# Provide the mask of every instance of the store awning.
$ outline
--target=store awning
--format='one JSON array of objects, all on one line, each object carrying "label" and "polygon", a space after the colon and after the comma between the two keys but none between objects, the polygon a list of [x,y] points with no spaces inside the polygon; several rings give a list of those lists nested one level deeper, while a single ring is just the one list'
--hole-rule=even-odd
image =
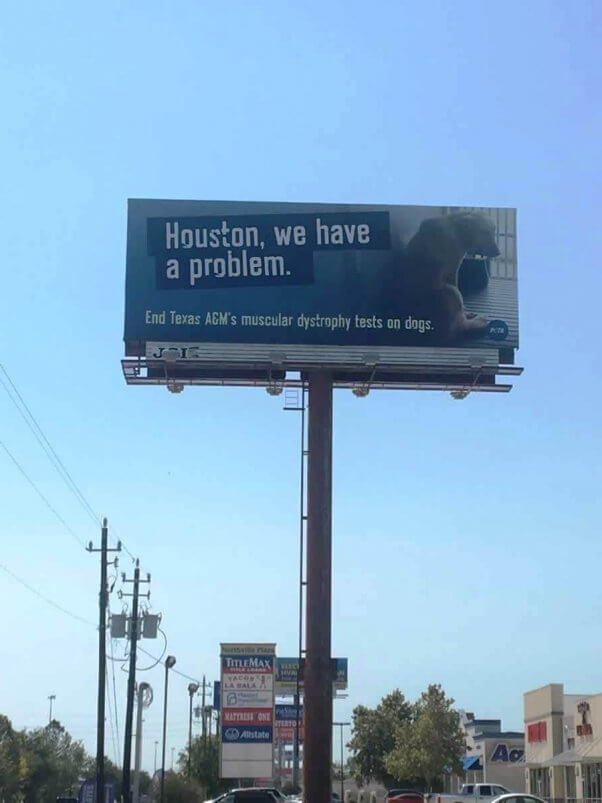
[{"label": "store awning", "polygon": [[482,770],[482,766],[480,762],[480,755],[469,755],[463,757],[463,768],[465,772],[472,771],[478,771]]},{"label": "store awning", "polygon": [[575,764],[584,759],[583,757],[578,755],[575,750],[571,749],[558,754],[550,759],[541,763],[541,766],[546,767],[551,767]]},{"label": "store awning", "polygon": [[[577,763],[602,762],[602,756],[593,754],[593,752],[588,754],[584,753],[577,753],[574,749],[570,749],[559,754],[546,761],[542,762],[540,766],[547,767],[551,767],[576,764]],[[600,753],[600,745],[596,745],[598,749]]]}]

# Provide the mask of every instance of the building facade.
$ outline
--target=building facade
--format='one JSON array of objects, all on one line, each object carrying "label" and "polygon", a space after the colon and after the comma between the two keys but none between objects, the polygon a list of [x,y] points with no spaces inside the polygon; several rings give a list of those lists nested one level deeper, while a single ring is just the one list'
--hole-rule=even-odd
[{"label": "building facade", "polygon": [[485,783],[504,786],[511,791],[521,792],[525,790],[524,735],[523,731],[503,731],[500,719],[478,719],[471,713],[461,712],[461,723],[466,743],[466,753],[463,760],[465,777],[449,776],[446,792],[457,792],[462,783]]},{"label": "building facade", "polygon": [[602,800],[602,694],[565,694],[563,684],[550,684],[524,694],[525,742],[525,754],[526,762],[525,779],[528,791],[547,800]]}]

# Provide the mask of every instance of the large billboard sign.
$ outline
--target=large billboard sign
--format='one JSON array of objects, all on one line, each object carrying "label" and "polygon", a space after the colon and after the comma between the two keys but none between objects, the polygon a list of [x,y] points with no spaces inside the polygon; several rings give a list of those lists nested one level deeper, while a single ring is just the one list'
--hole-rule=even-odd
[{"label": "large billboard sign", "polygon": [[516,215],[514,209],[419,206],[390,206],[153,200],[129,200],[128,221],[125,334],[126,354],[154,359],[203,360],[209,346],[220,351],[225,362],[236,360],[236,347],[296,348],[329,349],[331,363],[349,364],[349,349],[433,348],[444,362],[446,350],[510,350],[519,347],[516,260]]},{"label": "large billboard sign", "polygon": [[263,778],[272,775],[273,765],[274,697],[275,644],[221,644],[221,697],[220,774],[222,778]]}]

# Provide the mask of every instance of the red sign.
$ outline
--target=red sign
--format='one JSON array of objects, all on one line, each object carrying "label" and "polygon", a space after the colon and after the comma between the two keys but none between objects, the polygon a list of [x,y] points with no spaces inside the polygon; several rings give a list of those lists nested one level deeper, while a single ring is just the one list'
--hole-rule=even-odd
[{"label": "red sign", "polygon": [[[278,741],[289,743],[293,743],[295,736],[295,721],[280,721],[275,723],[275,736]],[[299,738],[302,743],[304,740],[304,728],[303,723],[300,723],[299,732]]]},{"label": "red sign", "polygon": [[222,715],[222,721],[224,725],[272,725],[273,713],[271,709],[252,709],[244,708],[242,709],[224,708]]},{"label": "red sign", "polygon": [[547,742],[547,724],[544,720],[540,722],[528,725],[527,734],[529,743],[540,742]]},{"label": "red sign", "polygon": [[576,731],[577,735],[581,736],[592,735],[593,732],[592,725],[588,723],[584,723],[586,724],[577,725]]},{"label": "red sign", "polygon": [[246,656],[222,656],[222,671],[225,673],[243,674],[247,673],[254,674],[273,674],[274,665],[272,656],[252,655]]}]

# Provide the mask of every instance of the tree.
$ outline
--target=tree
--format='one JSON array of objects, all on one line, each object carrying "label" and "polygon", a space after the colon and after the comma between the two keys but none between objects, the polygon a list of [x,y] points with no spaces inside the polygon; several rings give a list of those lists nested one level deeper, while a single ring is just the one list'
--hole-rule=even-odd
[{"label": "tree", "polygon": [[192,777],[188,778],[181,773],[169,772],[165,773],[164,798],[167,803],[202,803],[205,799],[205,795],[202,788],[196,779]]},{"label": "tree", "polygon": [[86,765],[87,756],[82,744],[73,740],[70,734],[55,719],[48,726],[23,733],[23,743],[27,764],[27,776],[23,784],[23,803],[45,803],[69,792],[76,792],[79,787],[79,778]]},{"label": "tree", "polygon": [[[191,759],[191,778],[195,779],[206,791],[206,796],[212,797],[228,788],[219,778],[219,742],[216,736],[194,737],[192,742]],[[179,754],[178,765],[182,774],[188,774],[188,750],[186,749]]]},{"label": "tree", "polygon": [[395,690],[382,699],[378,706],[374,709],[359,705],[355,708],[352,715],[352,737],[348,745],[352,755],[350,764],[353,776],[359,785],[374,780],[391,787],[395,780],[385,764],[385,759],[395,746],[395,734],[402,725],[410,720],[412,708],[399,690]]},{"label": "tree", "polygon": [[0,715],[0,799],[8,803],[13,803],[21,799],[21,792],[27,773],[27,762],[23,747],[22,733],[15,732],[9,719],[5,715]]},{"label": "tree", "polygon": [[434,783],[445,773],[453,772],[458,774],[462,772],[462,757],[466,748],[464,736],[460,727],[460,718],[458,712],[452,708],[454,700],[446,697],[441,685],[431,684],[414,705],[411,719],[400,724],[395,735],[395,744],[385,760],[386,769],[396,779],[402,778],[421,777],[426,781],[428,789],[432,789]]}]

